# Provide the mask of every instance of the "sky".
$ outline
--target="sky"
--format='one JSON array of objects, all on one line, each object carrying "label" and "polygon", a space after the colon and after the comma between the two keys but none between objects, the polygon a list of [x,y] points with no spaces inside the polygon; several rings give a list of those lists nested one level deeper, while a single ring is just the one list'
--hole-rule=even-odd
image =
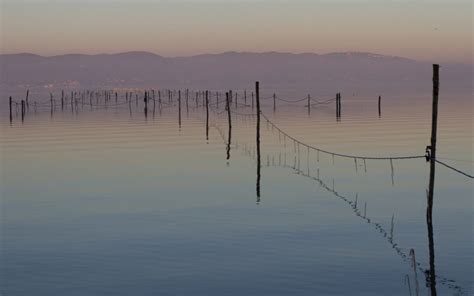
[{"label": "sky", "polygon": [[205,53],[217,53],[229,51],[243,51],[260,52],[273,51],[298,53],[307,52],[322,53],[355,51],[407,57],[426,61],[441,62],[473,63],[473,3],[469,0],[251,0],[42,0],[1,0],[1,53],[13,53],[28,52],[47,56],[70,53],[83,53],[90,54],[132,51],[148,51],[165,56],[187,56]]}]

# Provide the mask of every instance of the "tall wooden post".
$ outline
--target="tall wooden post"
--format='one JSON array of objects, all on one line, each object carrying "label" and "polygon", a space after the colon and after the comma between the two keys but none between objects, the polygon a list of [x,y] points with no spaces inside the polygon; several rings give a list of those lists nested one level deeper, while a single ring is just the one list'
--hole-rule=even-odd
[{"label": "tall wooden post", "polygon": [[247,100],[246,102],[247,96],[246,90],[244,90],[244,102],[245,106],[246,104]]},{"label": "tall wooden post", "polygon": [[21,102],[21,116],[22,122],[24,121],[25,111],[25,102],[23,99]]},{"label": "tall wooden post", "polygon": [[179,110],[178,109],[179,117],[179,126],[181,129],[181,90],[179,90],[178,93],[178,108]]},{"label": "tall wooden post", "polygon": [[26,107],[29,112],[29,90],[28,88],[26,95]]},{"label": "tall wooden post", "polygon": [[276,95],[274,92],[273,97],[273,111],[276,112]]},{"label": "tall wooden post", "polygon": [[439,65],[433,63],[433,87],[432,116],[431,144],[428,148],[430,153],[430,174],[427,208],[426,218],[427,222],[429,246],[429,263],[430,267],[429,272],[429,278],[431,293],[431,295],[437,295],[436,286],[435,261],[434,250],[433,225],[432,224],[433,200],[434,196],[435,168],[436,155],[437,135],[438,104],[439,88]]},{"label": "tall wooden post", "polygon": [[231,134],[232,126],[231,119],[230,100],[230,95],[228,91],[226,94],[226,108],[228,116],[228,132],[227,151],[227,155],[226,159],[229,160],[230,158],[230,152],[231,138]]},{"label": "tall wooden post", "polygon": [[255,84],[256,102],[257,112],[256,117],[257,115],[256,132],[256,138],[257,160],[257,178],[256,187],[257,203],[261,202],[260,201],[260,197],[261,191],[260,192],[261,171],[261,161],[260,140],[260,112],[261,114],[260,108],[259,87],[259,83],[258,80]]},{"label": "tall wooden post", "polygon": [[145,119],[147,118],[148,112],[148,93],[149,92],[145,91],[144,96],[144,105],[145,103],[144,111]]},{"label": "tall wooden post", "polygon": [[205,94],[206,112],[206,139],[208,142],[209,138],[209,99],[208,97],[209,93],[207,90]]},{"label": "tall wooden post", "polygon": [[63,112],[64,108],[64,92],[62,89],[61,94],[61,109]]},{"label": "tall wooden post", "polygon": [[11,124],[13,119],[12,114],[12,98],[10,95],[9,100],[9,116],[10,122]]},{"label": "tall wooden post", "polygon": [[380,118],[381,115],[381,96],[379,96],[378,99],[378,112]]}]

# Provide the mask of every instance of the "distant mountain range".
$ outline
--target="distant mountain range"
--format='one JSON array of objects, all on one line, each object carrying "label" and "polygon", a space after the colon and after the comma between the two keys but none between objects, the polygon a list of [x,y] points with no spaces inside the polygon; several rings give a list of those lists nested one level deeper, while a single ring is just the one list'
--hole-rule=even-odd
[{"label": "distant mountain range", "polygon": [[[431,82],[431,64],[406,58],[380,55],[372,53],[350,52],[322,54],[307,53],[299,54],[272,52],[259,53],[241,52],[227,52],[220,54],[206,54],[187,57],[165,57],[147,52],[128,52],[116,54],[102,54],[94,55],[72,54],[48,57],[25,53],[0,55],[0,87],[9,89],[24,88],[100,88],[110,87],[119,88],[141,87],[168,88],[172,87],[210,89],[236,89],[251,88],[254,81],[259,80],[265,88],[292,89],[316,89],[326,92],[334,92],[344,90],[357,91],[365,89],[395,91],[399,89],[425,89]],[[472,89],[473,65],[451,64],[441,66],[441,84],[453,88]]]}]

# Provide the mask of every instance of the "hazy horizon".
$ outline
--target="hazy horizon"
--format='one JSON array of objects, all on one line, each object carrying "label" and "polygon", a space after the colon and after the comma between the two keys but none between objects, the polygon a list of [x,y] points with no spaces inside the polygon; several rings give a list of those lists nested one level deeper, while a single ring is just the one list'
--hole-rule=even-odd
[{"label": "hazy horizon", "polygon": [[143,51],[155,53],[167,57],[180,57],[229,52],[281,52],[296,53],[368,52],[391,56],[397,56],[424,61],[435,61],[439,63],[457,63],[472,64],[473,59],[472,44],[472,1],[408,1],[374,0],[352,1],[347,0],[327,1],[238,1],[230,0],[222,1],[208,0],[198,1],[184,0],[174,1],[158,0],[122,1],[110,0],[88,1],[20,0],[3,0],[2,5],[1,54],[32,53],[44,56],[50,56],[74,53],[83,54],[119,53],[133,51]]}]

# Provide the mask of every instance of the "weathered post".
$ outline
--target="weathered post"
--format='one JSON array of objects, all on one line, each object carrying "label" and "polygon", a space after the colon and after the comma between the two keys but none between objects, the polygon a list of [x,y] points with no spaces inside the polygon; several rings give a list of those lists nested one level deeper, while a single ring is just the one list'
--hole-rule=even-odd
[{"label": "weathered post", "polygon": [[144,111],[145,119],[147,119],[148,111],[148,93],[149,92],[145,91],[144,96],[144,102],[145,106],[144,107]]},{"label": "weathered post", "polygon": [[205,94],[206,112],[206,139],[208,142],[209,138],[209,103],[208,92],[207,90]]},{"label": "weathered post", "polygon": [[21,116],[22,122],[24,121],[25,111],[25,102],[23,99],[21,102]]},{"label": "weathered post", "polygon": [[276,111],[276,95],[274,92],[273,97],[273,110],[275,114]]},{"label": "weathered post", "polygon": [[219,92],[216,91],[216,108],[219,109]]},{"label": "weathered post", "polygon": [[257,205],[260,201],[260,194],[261,168],[261,161],[260,140],[260,111],[259,90],[259,83],[258,80],[255,84],[256,102],[257,109],[256,138],[257,160],[257,180],[256,185]]},{"label": "weathered post", "polygon": [[228,116],[228,132],[227,151],[227,155],[226,159],[229,160],[230,158],[230,151],[231,137],[231,133],[232,127],[231,120],[230,101],[230,96],[229,92],[226,92],[226,108]]},{"label": "weathered post", "polygon": [[235,107],[237,110],[238,106],[238,93],[236,93],[235,96]]},{"label": "weathered post", "polygon": [[9,100],[9,116],[10,122],[11,124],[13,119],[12,114],[12,98],[10,95]]},{"label": "weathered post", "polygon": [[380,118],[381,115],[381,96],[379,96],[378,99],[378,112]]},{"label": "weathered post", "polygon": [[430,176],[427,203],[427,210],[426,217],[428,230],[429,250],[429,263],[430,267],[429,272],[431,295],[437,295],[436,288],[436,280],[434,256],[434,245],[433,230],[432,219],[433,205],[434,193],[435,171],[436,152],[437,136],[438,103],[439,89],[439,64],[433,64],[433,81],[432,118],[431,141],[431,145],[427,147],[427,151],[429,151],[430,171]]},{"label": "weathered post", "polygon": [[64,108],[64,92],[62,89],[61,94],[61,109],[63,112]]},{"label": "weathered post", "polygon": [[252,91],[251,98],[252,96],[252,100],[251,105],[253,111],[254,108],[254,94]]},{"label": "weathered post", "polygon": [[146,90],[144,93],[144,100],[145,108],[149,107],[148,106],[148,93]]},{"label": "weathered post", "polygon": [[26,95],[26,107],[29,112],[29,90],[28,88]]},{"label": "weathered post", "polygon": [[178,93],[178,108],[179,110],[178,109],[179,117],[179,128],[181,128],[181,90],[179,90]]},{"label": "weathered post", "polygon": [[247,98],[247,94],[245,89],[244,91],[244,103],[246,106],[247,100],[246,102]]}]

